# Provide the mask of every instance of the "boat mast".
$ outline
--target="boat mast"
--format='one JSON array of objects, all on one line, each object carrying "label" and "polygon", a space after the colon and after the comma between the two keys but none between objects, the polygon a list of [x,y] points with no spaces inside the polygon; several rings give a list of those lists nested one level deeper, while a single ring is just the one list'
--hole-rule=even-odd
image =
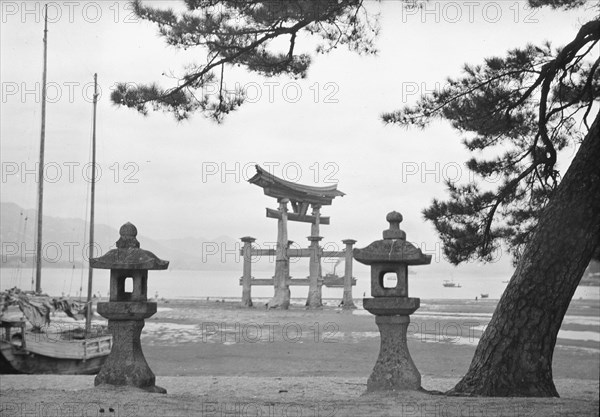
[{"label": "boat mast", "polygon": [[47,67],[47,22],[48,24],[47,3],[45,9],[44,37],[43,42],[44,46],[43,51],[43,72],[42,79],[41,100],[42,100],[41,119],[40,151],[38,173],[38,199],[37,222],[36,267],[36,271],[35,292],[41,292],[41,278],[42,256],[42,230],[43,208],[44,163],[45,135],[46,101],[46,89]]},{"label": "boat mast", "polygon": [[[97,91],[97,75],[95,72],[94,77],[93,113],[92,140],[92,176],[90,196],[90,215],[89,248],[89,261],[94,257],[94,215],[95,201],[96,149],[96,114],[98,94]],[[91,326],[92,304],[92,295],[93,269],[90,262],[88,274],[88,282],[86,310],[86,326],[85,333],[87,338]]]}]

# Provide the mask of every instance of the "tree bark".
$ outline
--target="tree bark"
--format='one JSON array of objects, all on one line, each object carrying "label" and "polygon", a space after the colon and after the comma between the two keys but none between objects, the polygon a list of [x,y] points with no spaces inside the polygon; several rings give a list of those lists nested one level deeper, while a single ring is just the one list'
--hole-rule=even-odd
[{"label": "tree bark", "polygon": [[553,197],[543,211],[534,233],[479,343],[467,374],[448,394],[453,395],[559,397],[552,376],[552,360],[558,332],[567,309],[584,271],[600,241],[600,117],[599,113]]}]

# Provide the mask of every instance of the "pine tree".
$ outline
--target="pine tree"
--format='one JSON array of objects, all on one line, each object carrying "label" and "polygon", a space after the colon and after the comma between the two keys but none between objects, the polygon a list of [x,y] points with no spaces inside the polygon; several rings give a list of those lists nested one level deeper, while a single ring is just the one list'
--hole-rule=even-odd
[{"label": "pine tree", "polygon": [[[385,122],[424,128],[434,119],[446,120],[465,137],[463,144],[471,151],[484,155],[486,151],[502,149],[505,153],[491,157],[475,156],[465,164],[481,181],[491,177],[503,179],[498,187],[483,186],[475,181],[467,184],[447,183],[450,198],[446,201],[435,200],[423,213],[426,219],[432,222],[442,240],[446,257],[455,264],[474,259],[489,261],[495,249],[505,246],[513,253],[516,269],[478,345],[468,372],[449,394],[459,395],[514,396],[558,396],[552,377],[552,358],[560,325],[583,273],[600,244],[600,115],[589,117],[598,111],[600,76],[597,46],[600,39],[600,21],[597,15],[581,27],[571,42],[557,50],[548,44],[540,46],[530,45],[510,51],[503,57],[488,58],[480,65],[466,65],[462,77],[448,80],[448,88],[421,99],[416,104],[382,116]],[[562,179],[557,168],[557,154],[569,146],[580,147]],[[577,0],[529,0],[532,7],[548,5],[558,8],[580,7],[584,2]]]}]

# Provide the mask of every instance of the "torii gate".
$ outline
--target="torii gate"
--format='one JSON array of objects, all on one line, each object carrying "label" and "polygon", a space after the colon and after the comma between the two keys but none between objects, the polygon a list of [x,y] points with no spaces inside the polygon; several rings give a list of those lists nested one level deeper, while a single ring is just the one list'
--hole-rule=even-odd
[{"label": "torii gate", "polygon": [[[345,308],[353,308],[352,293],[352,245],[356,242],[351,239],[343,240],[347,250],[339,252],[323,252],[318,243],[322,238],[319,234],[321,224],[329,225],[330,221],[329,217],[322,217],[320,211],[322,206],[331,205],[334,198],[346,195],[337,189],[337,184],[324,187],[307,186],[287,181],[277,177],[256,165],[256,174],[248,181],[263,188],[265,195],[276,198],[279,204],[278,210],[266,208],[266,217],[278,219],[278,230],[275,254],[276,258],[275,273],[273,281],[274,289],[274,297],[267,303],[267,307],[288,309],[290,302],[290,281],[299,281],[293,284],[306,285],[306,280],[289,280],[289,256],[310,257],[310,273],[308,281],[309,289],[306,306],[311,308],[322,307],[321,287],[323,283],[320,260],[322,256],[346,257],[346,272],[344,282],[344,291],[343,304]],[[250,293],[252,285],[270,284],[272,280],[259,280],[251,278],[250,259],[252,255],[273,255],[273,250],[252,250],[251,243],[256,239],[244,236],[242,253],[244,257],[244,275],[242,279],[243,291],[242,304],[252,306]],[[291,243],[288,239],[287,220],[311,223],[311,235],[307,238],[311,242],[309,249],[288,249]],[[288,212],[287,203],[291,203],[292,213]],[[312,214],[307,214],[309,205],[312,209]]]}]

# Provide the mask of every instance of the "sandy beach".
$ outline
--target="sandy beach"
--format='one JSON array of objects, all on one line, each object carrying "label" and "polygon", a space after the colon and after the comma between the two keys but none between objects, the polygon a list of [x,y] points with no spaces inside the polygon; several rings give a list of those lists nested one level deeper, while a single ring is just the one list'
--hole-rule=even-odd
[{"label": "sandy beach", "polygon": [[[600,329],[598,301],[574,300],[563,323],[554,356],[554,377],[561,399],[454,398],[422,392],[404,392],[381,394],[365,394],[367,380],[379,352],[379,335],[373,317],[363,310],[347,311],[331,306],[318,310],[306,310],[298,303],[288,311],[266,310],[260,302],[250,309],[239,307],[237,303],[212,300],[167,300],[160,302],[157,314],[146,321],[142,341],[145,356],[156,377],[156,384],[167,389],[167,395],[150,394],[134,389],[94,388],[92,376],[52,376],[1,375],[1,416],[44,415],[184,416],[191,415],[214,416],[334,416],[358,415],[445,416],[598,416],[600,343],[596,338]],[[427,390],[445,391],[451,388],[467,370],[479,338],[495,307],[497,300],[422,300],[422,306],[411,318],[409,330],[409,350],[422,376],[422,387]]]}]

